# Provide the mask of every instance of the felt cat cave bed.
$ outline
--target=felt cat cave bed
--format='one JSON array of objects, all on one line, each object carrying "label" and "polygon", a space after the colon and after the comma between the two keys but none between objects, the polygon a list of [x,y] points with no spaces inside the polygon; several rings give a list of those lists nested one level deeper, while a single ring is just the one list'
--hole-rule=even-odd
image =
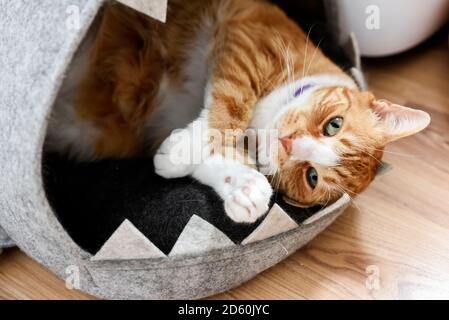
[{"label": "felt cat cave bed", "polygon": [[[0,177],[0,248],[16,245],[27,254],[62,278],[73,275],[73,270],[77,270],[81,290],[99,297],[118,299],[194,299],[216,294],[237,286],[277,263],[307,243],[335,220],[349,204],[349,196],[345,195],[335,203],[325,208],[313,208],[306,210],[290,207],[275,196],[269,213],[253,225],[235,225],[225,216],[220,200],[208,188],[188,179],[165,180],[154,175],[149,161],[144,159],[112,161],[89,164],[77,164],[57,156],[42,154],[48,120],[66,72],[90,26],[100,13],[103,0],[37,1],[9,2],[0,12],[0,28],[2,35],[0,54],[3,60],[0,76],[3,84],[0,93]],[[67,28],[67,14],[74,8],[79,10],[79,25],[75,28]],[[363,78],[359,70],[356,77]]]}]

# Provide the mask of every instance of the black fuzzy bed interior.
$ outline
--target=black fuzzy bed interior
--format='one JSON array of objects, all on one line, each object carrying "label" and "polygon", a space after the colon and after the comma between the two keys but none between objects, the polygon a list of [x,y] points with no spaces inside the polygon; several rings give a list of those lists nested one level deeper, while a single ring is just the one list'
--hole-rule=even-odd
[{"label": "black fuzzy bed interior", "polygon": [[[165,253],[169,252],[192,215],[196,214],[217,227],[237,243],[244,239],[258,224],[247,225],[235,223],[226,216],[222,202],[213,190],[189,178],[166,180],[154,174],[151,159],[111,160],[87,164],[76,163],[55,155],[47,155],[45,159],[44,173],[49,199],[61,222],[75,242],[88,251],[94,254],[125,219],[129,220],[159,248]],[[316,210],[300,210],[281,203],[281,206],[287,210],[295,220],[302,221]]]},{"label": "black fuzzy bed interior", "polygon": [[[195,214],[208,221],[229,236],[237,244],[253,231],[261,221],[251,225],[236,224],[224,214],[222,202],[213,190],[189,178],[166,180],[155,175],[151,159],[110,160],[93,163],[76,163],[61,156],[45,154],[43,161],[43,177],[48,198],[61,223],[74,241],[87,251],[93,254],[97,252],[106,241],[125,219],[129,220],[160,249],[165,253],[169,253],[191,216]],[[322,22],[322,7],[318,5],[307,5],[298,9],[298,1],[280,1],[280,5],[308,30],[313,26],[310,34],[315,43],[321,42],[321,48],[340,65],[346,69],[352,66],[350,61],[340,49],[333,44],[331,36]],[[320,208],[302,209],[291,207],[282,201],[282,197],[274,196],[274,200],[296,221],[301,222]],[[318,3],[313,1],[301,3]],[[313,14],[308,11],[313,9]]]}]

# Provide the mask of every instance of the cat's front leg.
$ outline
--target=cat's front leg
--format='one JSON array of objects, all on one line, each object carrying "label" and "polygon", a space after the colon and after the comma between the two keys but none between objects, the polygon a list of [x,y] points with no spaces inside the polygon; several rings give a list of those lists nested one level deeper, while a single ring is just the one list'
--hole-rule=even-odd
[{"label": "cat's front leg", "polygon": [[190,158],[191,154],[188,150],[190,147],[190,132],[188,128],[175,131],[162,143],[155,155],[153,160],[156,173],[160,176],[169,179],[184,177],[190,175],[193,171],[193,164]]},{"label": "cat's front leg", "polygon": [[253,223],[267,211],[273,191],[266,177],[256,170],[235,159],[229,159],[218,153],[211,152],[210,133],[207,122],[207,112],[203,112],[204,116],[199,118],[184,129],[174,131],[163,143],[154,157],[155,172],[159,175],[166,178],[176,178],[190,175],[200,182],[213,188],[223,200],[226,214],[233,220],[240,223]]},{"label": "cat's front leg", "polygon": [[[273,191],[266,177],[254,169],[246,165],[239,159],[223,152],[223,150],[233,149],[240,154],[237,145],[239,132],[248,130],[257,101],[263,94],[266,81],[273,70],[270,63],[265,58],[255,61],[254,57],[259,56],[245,46],[241,47],[242,28],[230,28],[224,33],[217,34],[214,43],[217,47],[210,51],[216,53],[211,74],[205,89],[204,108],[199,118],[193,124],[198,123],[204,135],[199,139],[193,135],[192,124],[188,128],[183,129],[184,137],[194,137],[184,140],[189,147],[184,146],[185,150],[190,151],[190,156],[178,156],[184,152],[179,152],[174,143],[164,142],[155,158],[156,172],[163,177],[170,178],[191,175],[196,179],[204,184],[212,187],[224,201],[224,207],[228,216],[236,222],[251,223],[257,220],[267,211]],[[244,38],[254,42],[254,49],[265,42],[263,38],[249,32]],[[201,162],[194,161],[190,164],[178,164],[171,159],[190,158],[194,156],[201,157]],[[225,134],[229,131],[233,132],[229,137]]]},{"label": "cat's front leg", "polygon": [[159,175],[167,179],[184,177],[192,174],[197,166],[203,162],[204,158],[209,155],[207,119],[207,115],[203,115],[183,129],[174,130],[164,141],[159,148],[154,157],[155,172]]},{"label": "cat's front leg", "polygon": [[240,223],[253,223],[267,212],[273,191],[271,186],[266,177],[256,170],[245,165],[235,160],[227,159],[220,155],[214,155],[205,160],[202,164],[197,166],[192,174],[193,177],[202,183],[211,186],[224,201],[224,207],[227,214],[234,221]]}]

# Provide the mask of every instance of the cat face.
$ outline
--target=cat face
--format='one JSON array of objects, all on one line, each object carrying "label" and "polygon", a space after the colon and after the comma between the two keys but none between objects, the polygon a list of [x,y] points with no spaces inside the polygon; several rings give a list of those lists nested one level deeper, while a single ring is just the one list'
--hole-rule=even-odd
[{"label": "cat face", "polygon": [[427,113],[393,104],[387,101],[376,100],[371,93],[340,87],[332,87],[315,91],[307,100],[300,105],[291,107],[280,119],[277,124],[280,139],[277,161],[278,174],[274,178],[273,185],[279,188],[287,202],[295,206],[306,207],[318,204],[328,204],[336,200],[345,192],[352,196],[364,190],[374,178],[382,157],[384,146],[388,143],[421,131],[429,124],[430,118]]}]

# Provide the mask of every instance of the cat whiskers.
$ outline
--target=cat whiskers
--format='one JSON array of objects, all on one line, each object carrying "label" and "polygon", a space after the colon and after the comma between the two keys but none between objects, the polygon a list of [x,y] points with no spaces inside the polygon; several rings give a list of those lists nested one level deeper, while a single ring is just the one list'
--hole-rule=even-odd
[{"label": "cat whiskers", "polygon": [[279,187],[280,189],[281,178],[282,178],[280,169],[278,168],[275,173],[273,179],[274,179],[273,183],[272,183],[275,195],[275,197],[274,201],[276,202],[278,197]]},{"label": "cat whiskers", "polygon": [[316,56],[316,54],[319,49],[322,42],[324,38],[321,38],[316,47],[313,54],[306,71],[305,73],[305,77],[308,76],[309,71],[311,66],[312,66],[312,62],[313,63]]},{"label": "cat whiskers", "polygon": [[282,38],[278,32],[277,36],[278,42],[278,46],[281,53],[280,62],[280,66],[284,66],[282,73],[282,77],[284,84],[287,88],[286,93],[285,100],[288,104],[293,98],[295,88],[291,87],[294,80],[294,73],[295,75],[294,65],[290,54],[290,50],[287,46]]},{"label": "cat whiskers", "polygon": [[369,149],[375,151],[381,151],[388,154],[396,155],[406,157],[414,158],[418,158],[418,156],[411,154],[396,152],[390,151],[374,148],[367,146],[364,148]]},{"label": "cat whiskers", "polygon": [[331,190],[329,186],[325,185],[326,193],[325,193],[327,196],[327,200],[325,204],[322,205],[325,207],[329,204],[331,197]]},{"label": "cat whiskers", "polygon": [[301,86],[303,85],[303,81],[306,75],[306,70],[305,68],[307,60],[308,46],[310,38],[311,31],[312,31],[316,24],[315,22],[309,29],[309,30],[306,37],[306,42],[304,55],[303,68],[301,84]]},{"label": "cat whiskers", "polygon": [[[362,153],[370,157],[376,161],[380,166],[384,166],[384,164],[378,159],[371,154],[361,148],[355,147],[357,146],[353,146],[351,147]],[[347,158],[346,158],[346,160],[351,160]]]},{"label": "cat whiskers", "polygon": [[304,56],[303,69],[303,73],[301,83],[301,87],[303,84],[304,79],[308,76],[308,75],[313,62],[319,49],[321,44],[324,39],[324,37],[320,39],[320,40],[315,48],[309,63],[306,70],[307,59],[308,49],[308,43],[309,45],[311,31],[312,31],[316,24],[315,22],[310,28],[307,35],[306,39],[306,43]]},{"label": "cat whiskers", "polygon": [[[332,185],[338,189],[343,194],[347,194],[351,200],[351,204],[359,211],[361,212],[362,211],[361,209],[356,202],[354,197],[359,195],[354,192],[349,190],[348,190],[341,185],[336,182],[333,182]],[[352,196],[351,197],[351,192],[354,195]]]},{"label": "cat whiskers", "polygon": [[[361,207],[357,204],[355,197],[354,199],[355,196],[359,197],[363,197],[366,196],[362,194],[358,194],[352,191],[345,188],[341,185],[335,182],[334,181],[333,185],[342,192],[346,193],[350,198],[351,199],[351,203],[355,209],[359,211],[359,212],[363,212],[362,211]],[[368,207],[364,206],[364,210],[374,213],[376,213],[376,212]],[[354,195],[352,196],[351,197],[351,192]]]}]

